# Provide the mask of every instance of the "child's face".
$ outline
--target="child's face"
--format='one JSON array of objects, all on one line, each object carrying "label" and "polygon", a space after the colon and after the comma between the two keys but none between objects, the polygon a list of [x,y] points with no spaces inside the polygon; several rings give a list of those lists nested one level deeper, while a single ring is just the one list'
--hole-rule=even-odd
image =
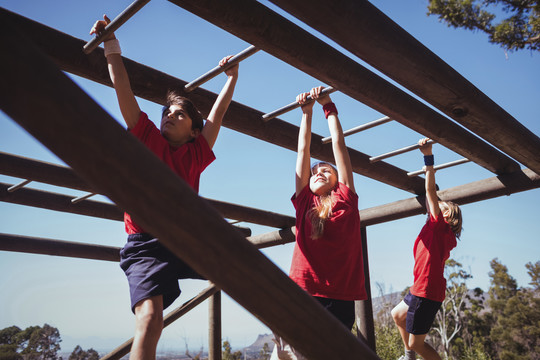
[{"label": "child's face", "polygon": [[310,190],[315,194],[320,196],[326,194],[336,187],[338,180],[337,174],[333,168],[329,165],[324,164],[320,164],[312,169],[312,175],[310,178]]},{"label": "child's face", "polygon": [[443,213],[443,217],[445,220],[445,222],[450,215],[450,209],[447,203],[443,201],[439,201],[439,207],[442,213]]},{"label": "child's face", "polygon": [[160,128],[161,133],[171,145],[178,146],[187,143],[200,134],[198,129],[192,130],[192,120],[180,105],[176,105],[172,104],[168,109],[164,111]]}]

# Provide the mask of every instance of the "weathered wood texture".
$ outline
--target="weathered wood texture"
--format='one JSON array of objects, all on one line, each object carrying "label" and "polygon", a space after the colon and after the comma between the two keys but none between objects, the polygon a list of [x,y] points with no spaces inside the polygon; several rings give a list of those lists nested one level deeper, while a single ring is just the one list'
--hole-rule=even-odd
[{"label": "weathered wood texture", "polygon": [[365,226],[362,226],[361,230],[363,259],[364,265],[365,284],[367,295],[367,300],[360,300],[355,302],[355,311],[357,319],[357,328],[363,339],[373,351],[376,351],[376,345],[375,330],[373,314],[373,309],[371,289],[369,265],[369,261],[367,241],[367,230]]},{"label": "weathered wood texture", "polygon": [[[90,192],[97,192],[68,167],[57,165],[0,152],[0,174],[6,175],[73,189]],[[108,218],[112,220],[123,220],[122,210],[114,211],[109,204],[95,201],[86,202],[86,200],[74,204],[70,202],[73,197],[30,189],[21,189],[11,193],[4,189],[8,184],[0,184],[0,200],[4,201],[45,208],[53,206],[52,210],[72,212],[86,215],[95,216],[88,212],[88,208],[107,210],[108,216],[97,216]],[[286,228],[294,225],[295,221],[293,217],[272,212],[210,199],[205,199],[226,218],[278,228]],[[33,193],[36,199],[31,198]],[[79,206],[82,203],[86,205]]]},{"label": "weathered wood texture", "polygon": [[312,0],[307,7],[303,0],[270,0],[272,2],[310,26],[324,34],[352,53],[387,75],[442,111],[464,126],[537,173],[540,173],[540,138],[529,130],[455,70],[398,25],[368,1],[336,1]]},{"label": "weathered wood texture", "polygon": [[[103,51],[100,47],[87,56],[80,50],[85,42],[6,10],[0,8],[0,13],[12,22],[63,70],[111,87],[106,61]],[[183,90],[186,82],[125,58],[125,63],[135,95],[155,103],[164,104],[167,90],[174,89],[192,100],[204,116],[208,114],[217,96],[213,93],[200,88],[188,93]],[[278,119],[267,122],[262,121],[262,112],[233,101],[226,112],[222,125],[231,129],[293,151],[297,150],[298,127]],[[424,193],[423,179],[419,177],[408,178],[406,171],[384,162],[371,164],[367,155],[353,149],[349,149],[353,170],[358,173],[403,190],[417,194]],[[315,158],[333,163],[334,159],[331,144],[322,144],[320,135],[312,134],[311,156]]]},{"label": "weathered wood texture", "polygon": [[80,258],[97,260],[118,262],[120,258],[119,252],[120,248],[116,247],[67,241],[49,239],[24,236],[0,233],[0,250],[38,254],[59,256]]},{"label": "weathered wood texture", "polygon": [[[128,133],[64,74],[28,40],[17,32],[16,28],[4,15],[0,15],[0,42],[11,51],[0,53],[0,108],[64,161],[93,186],[131,214],[136,221],[158,237],[163,244],[197,271],[225,291],[241,305],[278,333],[303,354],[312,360],[361,358],[366,359],[378,359],[377,355],[357,339],[337,320],[227,223],[217,211],[201,199],[164,164],[151,154],[145,146]],[[12,91],[21,83],[32,83],[24,92]]]},{"label": "weathered wood texture", "polygon": [[[520,165],[473,134],[467,131],[414,98],[296,25],[254,0],[237,0],[233,2],[226,2],[219,0],[168,0],[176,4],[284,61],[306,73],[332,86],[342,92],[418,132],[435,140],[441,144],[497,174],[519,170]],[[327,4],[332,7],[333,2]]]},{"label": "weathered wood texture", "polygon": [[208,306],[209,314],[209,355],[208,360],[222,360],[222,354],[221,349],[222,345],[221,326],[221,292],[218,291],[210,297]]},{"label": "weathered wood texture", "polygon": [[[438,195],[441,200],[452,201],[462,205],[533,189],[540,187],[540,175],[528,169],[508,174],[502,175],[446,189],[438,192]],[[363,226],[368,226],[382,223],[424,213],[425,196],[418,197],[406,199],[387,204],[366,209],[360,211]]]}]

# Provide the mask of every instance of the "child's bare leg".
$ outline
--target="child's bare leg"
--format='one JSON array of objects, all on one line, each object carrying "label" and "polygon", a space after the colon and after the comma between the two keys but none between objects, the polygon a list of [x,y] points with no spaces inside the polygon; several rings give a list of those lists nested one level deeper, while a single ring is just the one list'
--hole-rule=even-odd
[{"label": "child's bare leg", "polygon": [[419,335],[410,334],[409,341],[409,345],[414,351],[420,355],[426,360],[441,360],[441,358],[437,352],[428,344],[425,341],[427,334]]},{"label": "child's bare leg", "polygon": [[392,309],[391,314],[396,325],[397,326],[404,344],[405,350],[410,350],[409,343],[409,334],[406,330],[406,317],[409,306],[403,301],[402,301]]},{"label": "child's bare leg", "polygon": [[163,299],[161,295],[146,299],[138,303],[135,307],[135,314],[136,318],[135,325],[135,335],[131,350],[130,359],[135,360],[142,360],[155,359],[157,346],[163,327]]}]

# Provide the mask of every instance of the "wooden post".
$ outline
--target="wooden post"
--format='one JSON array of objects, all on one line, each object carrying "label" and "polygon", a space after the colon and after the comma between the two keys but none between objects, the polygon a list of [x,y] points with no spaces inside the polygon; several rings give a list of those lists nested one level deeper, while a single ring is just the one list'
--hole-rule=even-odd
[{"label": "wooden post", "polygon": [[361,229],[362,246],[364,267],[365,284],[367,295],[367,299],[365,300],[356,301],[355,306],[357,321],[358,334],[362,336],[362,340],[366,342],[369,347],[375,352],[376,350],[376,344],[373,313],[371,287],[370,283],[369,264],[367,242],[367,235],[366,228],[364,225]]},{"label": "wooden post", "polygon": [[222,342],[221,325],[221,292],[219,291],[209,298],[209,360],[222,360],[221,344]]}]

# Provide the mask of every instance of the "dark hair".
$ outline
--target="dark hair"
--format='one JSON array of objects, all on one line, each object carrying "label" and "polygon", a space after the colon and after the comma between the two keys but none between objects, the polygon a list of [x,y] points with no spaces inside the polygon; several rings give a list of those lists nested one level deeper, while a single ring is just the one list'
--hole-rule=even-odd
[{"label": "dark hair", "polygon": [[182,107],[187,114],[192,120],[192,130],[196,129],[203,130],[203,118],[201,114],[192,102],[187,98],[178,94],[175,90],[169,90],[167,94],[166,100],[166,104],[162,110],[162,118],[171,105],[178,105]]}]

